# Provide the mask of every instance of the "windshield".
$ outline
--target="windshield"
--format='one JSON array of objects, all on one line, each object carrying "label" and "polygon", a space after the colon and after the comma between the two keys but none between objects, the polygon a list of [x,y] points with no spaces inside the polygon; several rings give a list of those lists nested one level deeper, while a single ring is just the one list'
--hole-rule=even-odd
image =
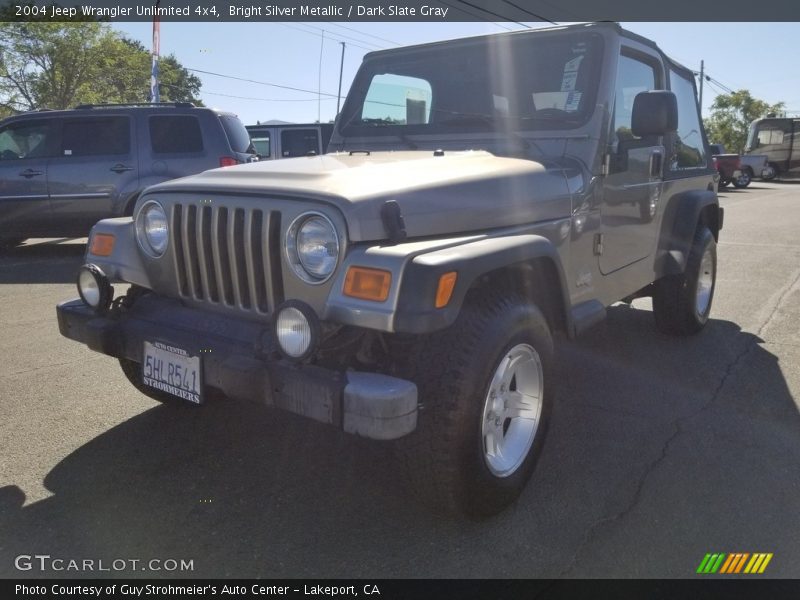
[{"label": "windshield", "polygon": [[523,130],[575,128],[587,122],[594,107],[601,55],[601,39],[597,34],[559,32],[554,34],[525,34],[482,39],[459,46],[444,44],[375,57],[365,62],[355,81],[343,113],[342,134],[351,136],[394,135],[482,131],[507,128]]}]

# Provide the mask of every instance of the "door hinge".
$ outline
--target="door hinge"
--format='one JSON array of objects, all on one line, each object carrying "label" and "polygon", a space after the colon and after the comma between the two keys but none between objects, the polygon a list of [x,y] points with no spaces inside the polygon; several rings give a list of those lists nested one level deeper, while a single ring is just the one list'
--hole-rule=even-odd
[{"label": "door hinge", "polygon": [[594,254],[598,256],[602,255],[603,251],[603,233],[599,233],[594,235]]}]

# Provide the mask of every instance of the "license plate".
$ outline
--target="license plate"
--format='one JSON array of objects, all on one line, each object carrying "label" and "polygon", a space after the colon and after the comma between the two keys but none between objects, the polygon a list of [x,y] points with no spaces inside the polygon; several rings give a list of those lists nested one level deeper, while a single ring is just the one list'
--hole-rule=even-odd
[{"label": "license plate", "polygon": [[150,387],[188,401],[198,404],[202,403],[202,387],[200,363],[200,356],[190,356],[185,350],[158,342],[145,342],[142,366],[144,384]]}]

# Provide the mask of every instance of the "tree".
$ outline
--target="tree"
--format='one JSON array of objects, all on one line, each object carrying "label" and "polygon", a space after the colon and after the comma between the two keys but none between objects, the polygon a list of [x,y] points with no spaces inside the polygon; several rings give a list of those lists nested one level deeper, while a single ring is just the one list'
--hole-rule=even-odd
[{"label": "tree", "polygon": [[[105,23],[93,22],[53,23],[43,22],[0,22],[0,114],[45,108],[62,109],[85,103],[145,102],[149,100],[151,61],[150,53],[141,43],[125,38]],[[187,101],[202,104],[198,97],[201,81],[181,65],[174,56],[170,55],[160,59],[161,99],[165,101]]]},{"label": "tree", "polygon": [[748,90],[741,90],[728,94],[723,94],[716,97],[711,107],[711,116],[704,121],[710,142],[723,144],[728,152],[741,153],[744,149],[750,124],[754,120],[773,114],[779,114],[784,110],[785,104],[781,102],[771,105],[764,101],[754,98]]}]

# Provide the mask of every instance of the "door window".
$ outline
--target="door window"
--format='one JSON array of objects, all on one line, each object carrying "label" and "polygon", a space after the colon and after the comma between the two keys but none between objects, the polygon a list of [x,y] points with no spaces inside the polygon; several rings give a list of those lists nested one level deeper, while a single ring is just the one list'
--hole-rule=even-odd
[{"label": "door window", "polygon": [[48,144],[50,137],[50,121],[38,120],[34,122],[23,122],[10,124],[0,132],[0,160],[4,161],[44,157],[48,155]]},{"label": "door window", "polygon": [[633,135],[631,128],[633,106],[636,95],[642,92],[657,89],[657,76],[655,67],[633,57],[621,55],[619,61],[615,91],[614,120],[614,134],[612,138],[612,143],[615,151],[624,151],[631,143],[642,139]]},{"label": "door window", "polygon": [[[672,70],[670,77],[671,88],[677,99],[678,111],[678,128],[673,155],[670,164],[672,170],[681,170],[703,168],[707,168],[707,159],[703,139],[694,82],[682,74]],[[735,152],[740,152],[741,148],[727,150]]]},{"label": "door window", "polygon": [[62,145],[60,155],[65,156],[120,155],[128,154],[130,150],[130,126],[128,117],[77,118],[64,120],[62,132]]}]

